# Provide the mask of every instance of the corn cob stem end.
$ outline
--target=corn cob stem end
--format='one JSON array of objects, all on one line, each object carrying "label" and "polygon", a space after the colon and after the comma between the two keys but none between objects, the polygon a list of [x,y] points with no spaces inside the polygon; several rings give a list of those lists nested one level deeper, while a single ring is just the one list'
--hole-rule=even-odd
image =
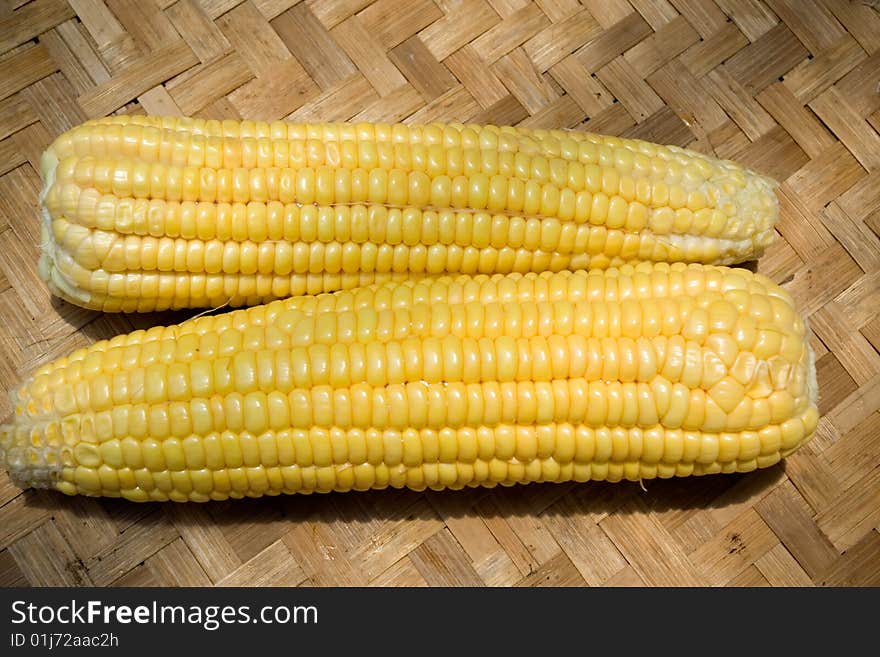
[{"label": "corn cob stem end", "polygon": [[[73,450],[68,446],[52,446],[38,443],[18,430],[14,420],[7,424],[0,425],[0,468],[5,470],[13,483],[20,488],[37,488],[50,489],[57,488],[60,481],[64,462],[73,463]],[[17,404],[15,411],[16,418],[24,415],[23,409]],[[10,395],[14,399],[18,396],[14,390]]]},{"label": "corn cob stem end", "polygon": [[67,278],[62,272],[57,263],[62,256],[59,246],[53,237],[52,226],[52,216],[45,203],[45,199],[55,182],[59,160],[53,148],[49,147],[41,156],[40,168],[43,185],[40,195],[41,213],[41,243],[40,256],[38,262],[38,273],[42,280],[46,282],[49,289],[53,295],[76,305],[89,308],[93,307],[91,295],[88,291],[79,287]]}]

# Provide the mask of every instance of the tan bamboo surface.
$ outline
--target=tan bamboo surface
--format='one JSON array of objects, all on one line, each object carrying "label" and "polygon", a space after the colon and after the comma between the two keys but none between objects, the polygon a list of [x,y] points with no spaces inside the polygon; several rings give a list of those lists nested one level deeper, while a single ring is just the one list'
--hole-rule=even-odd
[{"label": "tan bamboo surface", "polygon": [[0,418],[11,411],[5,392],[39,365],[92,341],[188,315],[108,316],[52,300],[37,275],[39,155],[56,134],[86,119],[115,112],[305,120],[455,121],[575,128],[685,146],[741,162],[781,180],[779,238],[757,267],[788,288],[811,323],[824,414],[813,442],[783,464],[761,472],[630,484],[564,484],[440,493],[401,491],[282,497],[204,505],[138,504],[18,490],[0,473],[0,585],[591,585],[880,585],[880,32],[877,0],[207,0],[2,0],[0,7],[0,322]]}]

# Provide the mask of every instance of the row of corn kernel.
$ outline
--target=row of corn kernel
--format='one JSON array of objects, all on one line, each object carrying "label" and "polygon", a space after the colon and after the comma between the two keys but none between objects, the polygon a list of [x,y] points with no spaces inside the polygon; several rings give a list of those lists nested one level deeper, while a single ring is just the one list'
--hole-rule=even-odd
[{"label": "row of corn kernel", "polygon": [[741,238],[750,223],[727,219],[737,208],[726,203],[717,209],[709,208],[701,192],[687,194],[678,187],[669,188],[664,182],[635,183],[629,178],[619,181],[606,170],[603,183],[591,184],[589,179],[568,181],[568,186],[499,174],[435,175],[400,169],[331,169],[326,167],[294,169],[213,169],[106,160],[89,156],[60,162],[55,181],[46,194],[46,205],[55,216],[81,210],[86,222],[94,212],[95,192],[118,199],[163,200],[171,202],[236,203],[275,201],[326,206],[337,204],[370,203],[400,206],[471,209],[559,218],[563,220],[624,225],[631,204],[668,211],[668,219],[656,225],[670,224],[667,230],[688,230]]},{"label": "row of corn kernel", "polygon": [[[443,274],[456,273],[502,273],[538,271],[558,271],[564,267],[597,265],[601,258],[606,264],[637,260],[648,261],[673,253],[696,261],[708,259],[719,252],[717,245],[709,241],[694,240],[683,246],[667,244],[662,238],[644,237],[598,227],[574,231],[574,238],[585,244],[583,249],[563,243],[558,251],[505,246],[501,248],[434,244],[409,245],[368,242],[230,242],[118,236],[111,233],[93,233],[78,241],[80,228],[56,219],[54,226],[59,237],[54,251],[55,267],[74,282],[91,281],[94,274],[103,277],[117,273],[186,272],[194,274],[234,274],[285,277],[289,275],[386,272]],[[98,294],[106,293],[106,286],[89,290]],[[567,243],[572,236],[562,232],[562,237]]]},{"label": "row of corn kernel", "polygon": [[489,486],[541,481],[638,480],[648,478],[696,475],[723,472],[746,472],[775,463],[781,458],[779,452],[743,461],[645,464],[638,461],[621,463],[559,464],[553,458],[525,463],[495,459],[467,464],[426,464],[414,467],[378,465],[303,466],[245,467],[216,470],[177,471],[115,470],[106,465],[93,469],[80,467],[64,469],[58,488],[63,492],[123,497],[139,501],[171,499],[177,501],[255,497],[268,494],[342,491],[404,486],[417,490],[428,488],[460,488],[466,486]]},{"label": "row of corn kernel", "polygon": [[[33,418],[61,412],[95,410],[107,405],[182,400],[194,396],[276,390],[283,393],[316,385],[344,389],[363,382],[378,386],[401,384],[411,374],[417,387],[441,382],[451,390],[456,383],[498,385],[502,375],[508,380],[558,382],[571,376],[595,381],[652,382],[658,376],[668,383],[710,390],[730,374],[725,386],[759,400],[786,389],[795,394],[804,381],[807,353],[804,346],[795,361],[778,354],[761,363],[752,352],[741,352],[728,369],[711,348],[701,348],[680,338],[600,339],[575,336],[497,343],[489,338],[466,338],[454,345],[448,340],[432,340],[426,348],[419,339],[387,348],[373,346],[315,345],[274,350],[240,351],[242,342],[226,338],[233,332],[206,335],[179,350],[167,342],[148,342],[142,350],[135,346],[114,348],[37,375],[27,391],[16,391],[17,402],[28,404],[27,411]],[[399,364],[397,371],[388,367],[389,362]],[[498,354],[506,344],[511,353]],[[317,388],[312,396],[329,393]],[[427,351],[438,350],[426,358]]]},{"label": "row of corn kernel", "polygon": [[[63,408],[89,410],[99,399],[118,404],[146,401],[155,402],[263,389],[289,392],[295,388],[328,385],[338,388],[364,382],[379,386],[409,381],[430,383],[532,381],[548,381],[575,378],[597,381],[649,382],[659,375],[671,383],[681,383],[690,388],[711,388],[728,374],[755,399],[795,385],[803,369],[806,348],[802,343],[796,359],[789,360],[782,354],[770,354],[762,365],[753,352],[742,351],[727,366],[712,346],[702,347],[677,335],[670,338],[588,338],[581,335],[517,338],[504,335],[494,338],[427,337],[383,343],[372,341],[293,346],[285,334],[277,332],[271,345],[256,348],[258,327],[245,344],[241,332],[209,333],[185,343],[183,352],[172,343],[155,341],[93,353],[88,359],[71,361],[49,374],[37,374],[28,393],[41,404],[34,411],[41,414]],[[44,397],[51,394],[56,401],[48,403]],[[78,394],[73,391],[74,384],[83,388]],[[89,392],[83,387],[88,380]]]},{"label": "row of corn kernel", "polygon": [[131,154],[139,141],[159,144],[165,134],[155,132],[156,127],[172,133],[166,138],[173,142],[187,135],[201,135],[235,140],[262,139],[292,141],[371,142],[401,144],[437,144],[449,148],[475,148],[520,151],[589,162],[597,162],[604,166],[626,166],[629,159],[622,151],[659,158],[679,167],[694,166],[691,175],[707,178],[721,170],[740,175],[742,170],[731,162],[716,162],[701,154],[672,146],[663,146],[642,141],[590,133],[477,125],[447,124],[416,125],[371,123],[349,124],[345,123],[299,124],[281,122],[219,121],[170,117],[146,117],[114,116],[88,122],[71,133],[59,144],[59,149],[66,154],[76,142],[107,142],[107,148],[127,148]]},{"label": "row of corn kernel", "polygon": [[[471,486],[493,487],[500,483],[508,485],[513,482],[505,479],[511,472],[523,481],[533,481],[537,462],[526,475],[525,466],[494,461],[489,464],[469,465],[436,464],[407,469],[402,465],[391,471],[387,466],[340,466],[323,468],[294,466],[265,468],[243,468],[215,471],[171,472],[152,473],[146,470],[132,471],[128,469],[117,472],[106,466],[93,470],[84,468],[66,469],[56,487],[64,493],[123,498],[134,501],[199,501],[237,499],[285,493],[303,493],[376,489],[407,486],[416,490],[449,488],[456,489]],[[559,469],[558,480],[588,481],[592,479],[618,481],[624,477],[624,471],[638,473],[637,479],[643,477],[685,475],[706,467],[699,464],[689,466],[652,466],[607,464],[596,466],[570,464]],[[548,472],[557,472],[555,464],[548,463]],[[719,472],[723,466],[716,464]]]},{"label": "row of corn kernel", "polygon": [[[622,383],[574,379],[532,383],[528,381],[500,383],[396,384],[376,389],[364,383],[334,390],[324,385],[309,390],[232,392],[168,402],[169,389],[141,379],[145,390],[110,390],[105,376],[99,386],[63,384],[52,397],[56,413],[63,414],[62,431],[78,427],[85,439],[127,435],[180,436],[211,430],[247,430],[257,434],[270,428],[324,426],[385,428],[459,426],[471,424],[582,422],[592,426],[651,426],[662,421],[665,426],[708,431],[738,431],[784,421],[807,403],[801,392],[786,386],[753,398],[728,377],[709,390],[691,389],[659,377],[648,383]],[[116,396],[133,398],[131,403],[114,401]],[[180,391],[196,393],[181,385]]]},{"label": "row of corn kernel", "polygon": [[[387,240],[373,234],[383,229],[358,230],[350,241],[226,241],[125,235],[87,228],[63,219],[53,219],[52,226],[56,244],[82,266],[93,270],[102,267],[107,271],[141,270],[182,271],[216,273],[304,273],[320,262],[320,255],[328,260],[323,268],[333,272],[332,266],[347,271],[374,252],[390,253],[393,258],[424,259],[427,268],[429,258],[436,258],[437,254],[462,252],[463,257],[482,256],[483,252],[503,259],[504,254],[545,253],[571,257],[575,254],[617,256],[630,254],[650,260],[661,247],[669,247],[662,238],[635,235],[599,226],[561,224],[555,219],[545,220],[499,217],[491,243],[487,234],[472,240],[465,239],[476,222],[462,221],[451,242],[444,244],[430,234],[413,245],[394,238]],[[709,247],[713,243],[695,241],[697,248]],[[671,246],[686,255],[690,249]],[[706,256],[694,252],[699,259]]]},{"label": "row of corn kernel", "polygon": [[[359,383],[381,386],[408,381],[429,383],[527,382],[582,378],[593,381],[649,382],[658,374],[671,383],[681,383],[690,388],[711,388],[730,371],[713,350],[685,340],[680,336],[633,340],[629,338],[591,338],[575,334],[564,336],[520,338],[461,338],[454,336],[404,339],[400,341],[315,344],[208,356],[183,362],[162,362],[150,353],[136,355],[137,348],[109,350],[99,369],[84,375],[83,361],[73,361],[55,376],[52,394],[60,400],[77,398],[80,410],[88,410],[97,398],[117,403],[145,401],[153,403],[189,396],[189,390],[203,396],[268,388],[283,391],[325,385],[344,387]],[[766,358],[770,367],[744,364],[733,380],[755,383],[759,368],[773,389],[785,389],[799,370],[783,357],[773,353]],[[237,343],[211,335],[205,343],[211,352]],[[171,379],[182,391],[172,396],[165,379]],[[62,386],[81,386],[77,393]],[[799,361],[801,365],[806,352],[803,346]],[[71,402],[65,402],[64,408],[74,408]]]},{"label": "row of corn kernel", "polygon": [[262,242],[266,240],[311,241],[384,241],[414,245],[420,243],[457,243],[478,246],[502,246],[511,242],[540,239],[546,223],[556,231],[581,229],[584,224],[636,233],[647,229],[656,234],[688,234],[696,232],[705,237],[728,239],[724,230],[726,219],[719,210],[704,209],[694,213],[686,209],[674,211],[666,207],[650,209],[638,202],[627,203],[619,196],[608,197],[603,193],[562,193],[573,205],[560,205],[556,214],[539,217],[512,213],[466,209],[425,209],[414,207],[392,207],[379,203],[355,203],[340,205],[304,205],[277,201],[238,203],[204,203],[122,198],[66,184],[51,188],[45,202],[53,219],[123,235],[130,235],[208,240],[213,239]]},{"label": "row of corn kernel", "polygon": [[[608,180],[625,177],[631,186],[635,178],[683,186],[701,196],[699,189],[706,180],[697,167],[682,168],[676,163],[623,149],[603,147],[583,159],[548,156],[529,152],[482,147],[468,148],[452,146],[364,141],[274,140],[206,138],[185,133],[166,132],[142,135],[141,139],[131,138],[120,145],[116,139],[106,142],[94,133],[89,141],[83,139],[91,129],[76,130],[70,142],[63,138],[54,146],[58,160],[80,157],[132,160],[174,166],[218,169],[287,168],[319,167],[400,169],[426,172],[432,176],[484,173],[514,176],[566,186],[567,182],[588,179],[587,188],[596,191],[608,186]],[[746,180],[742,175],[731,174],[719,178],[722,187],[710,186],[717,194],[728,183],[735,189],[744,187]]]},{"label": "row of corn kernel", "polygon": [[[762,275],[743,270],[683,264],[645,263],[601,271],[570,271],[501,275],[458,276],[453,274],[433,279],[420,279],[391,283],[381,283],[359,289],[279,301],[277,307],[295,308],[308,312],[338,310],[370,306],[379,310],[392,307],[404,307],[420,303],[430,304],[479,302],[576,301],[621,301],[634,298],[658,298],[674,296],[698,296],[708,292],[735,295],[738,309],[749,303],[750,295],[764,295],[793,307],[791,296]],[[247,318],[260,309],[239,310],[243,325],[248,323]],[[778,312],[775,301],[771,301],[774,313]]]},{"label": "row of corn kernel", "polygon": [[[159,286],[158,295],[175,296],[210,297],[221,293],[230,296],[281,296],[279,290],[302,288],[307,277],[326,278],[326,284],[343,279],[345,289],[353,287],[348,281],[378,280],[380,274],[438,274],[450,272],[469,274],[503,272],[558,271],[582,261],[584,265],[598,258],[618,260],[622,257],[616,254],[578,255],[508,248],[497,249],[438,245],[413,247],[367,244],[276,243],[272,250],[273,266],[289,273],[279,274],[259,272],[260,249],[253,243],[210,243],[192,242],[170,252],[177,266],[163,272],[155,268],[114,271],[84,266],[77,260],[89,262],[94,255],[86,251],[74,254],[61,249],[55,252],[54,269],[72,283],[86,287],[93,295],[124,296],[149,296],[148,290]],[[190,271],[185,261],[215,256],[214,245],[221,249],[220,272]],[[632,245],[606,242],[605,249],[626,253],[627,245],[636,249],[636,239]],[[146,264],[151,264],[153,255],[148,254]],[[203,253],[210,246],[209,256]]]},{"label": "row of corn kernel", "polygon": [[[510,247],[531,250],[612,255],[633,251],[645,258],[655,257],[659,246],[697,260],[707,260],[714,256],[708,251],[735,255],[746,244],[724,238],[687,236],[686,240],[670,241],[662,237],[681,229],[671,217],[690,214],[687,210],[674,213],[666,209],[648,211],[642,206],[633,203],[620,212],[623,225],[607,220],[601,225],[567,222],[553,217],[544,219],[471,211],[439,211],[369,205],[328,207],[254,203],[206,205],[191,204],[194,212],[171,219],[165,202],[143,201],[136,223],[125,221],[114,227],[101,220],[102,226],[93,226],[90,221],[64,211],[53,212],[52,229],[56,243],[69,251],[95,252],[106,258],[112,248],[134,249],[147,244],[192,248],[196,242],[214,242],[224,247],[232,239],[234,248],[243,248],[247,242],[253,250],[276,249],[278,241],[303,244],[303,248],[316,248],[312,244],[373,243],[379,246],[431,246],[435,244],[456,245],[473,249]],[[162,222],[174,221],[172,234],[161,234]],[[648,232],[638,233],[639,227],[647,224]]]},{"label": "row of corn kernel", "polygon": [[598,463],[640,460],[645,463],[722,462],[745,460],[791,448],[801,441],[806,426],[813,420],[804,415],[757,431],[709,433],[654,427],[644,429],[608,428],[591,428],[569,424],[533,426],[512,426],[430,430],[351,430],[317,428],[288,430],[258,434],[247,432],[211,432],[203,436],[171,437],[166,439],[125,437],[99,443],[80,443],[64,452],[63,462],[95,469],[105,463],[114,468],[146,469],[154,472],[287,465],[326,467],[330,465],[361,464],[415,467],[427,463],[471,463],[493,459],[527,461],[550,458],[560,463]]},{"label": "row of corn kernel", "polygon": [[[671,429],[657,425],[648,427],[592,427],[564,422],[553,424],[485,427],[380,429],[376,428],[302,427],[256,433],[250,431],[208,430],[201,434],[153,435],[151,427],[144,426],[140,434],[117,436],[96,431],[100,423],[81,426],[85,439],[59,451],[62,463],[94,468],[106,463],[115,468],[128,467],[158,471],[267,465],[315,465],[376,463],[416,465],[425,462],[466,462],[493,458],[525,460],[552,457],[562,463],[615,462],[638,459],[648,463],[741,460],[792,448],[816,426],[816,410],[810,407],[778,424],[765,424],[758,429],[719,433],[685,429]],[[58,421],[52,421],[16,438],[18,444],[33,444],[35,448],[62,446],[59,434],[78,430],[68,421],[59,433]]]},{"label": "row of corn kernel", "polygon": [[[752,295],[768,296],[774,315],[794,306],[790,295],[761,275],[744,270],[694,266],[678,263],[667,266],[663,263],[645,264],[600,271],[568,271],[499,275],[462,276],[453,274],[431,279],[384,281],[372,286],[366,282],[356,289],[314,296],[295,297],[279,301],[277,307],[297,308],[311,313],[315,307],[328,311],[367,306],[382,309],[393,303],[397,308],[420,303],[466,303],[470,301],[485,303],[496,300],[514,302],[558,300],[619,301],[631,298],[645,298],[679,296],[698,296],[707,291],[721,293],[735,304],[740,312],[756,301]],[[251,308],[229,314],[245,325],[250,324],[262,308]],[[210,327],[214,321],[224,321],[217,317],[207,317],[195,322],[193,326]],[[166,327],[162,331],[177,331],[177,327]],[[804,326],[795,318],[795,326]]]},{"label": "row of corn kernel", "polygon": [[620,150],[610,166],[508,151],[450,148],[437,145],[393,145],[385,143],[326,142],[297,142],[275,141],[229,143],[218,140],[203,142],[196,138],[193,143],[176,142],[174,154],[160,150],[146,141],[136,153],[122,153],[102,148],[80,148],[77,154],[68,153],[62,148],[58,156],[63,160],[87,157],[191,168],[226,169],[285,168],[318,170],[317,176],[326,175],[333,169],[395,169],[428,173],[429,177],[483,174],[508,176],[566,187],[621,195],[648,203],[653,196],[656,202],[666,198],[673,203],[683,201],[694,211],[711,204],[721,203],[746,184],[743,176],[725,176],[709,183],[691,168],[682,169],[666,161]]},{"label": "row of corn kernel", "polygon": [[[84,269],[66,252],[58,251],[51,273],[67,285],[71,284],[90,291],[80,301],[98,309],[103,306],[117,310],[124,307],[127,312],[143,312],[190,307],[207,307],[255,305],[293,296],[321,294],[328,289],[350,289],[377,281],[393,280],[408,276],[407,272],[388,266],[382,271],[369,270],[356,272],[290,274],[286,276],[231,274],[206,274],[139,272],[125,272],[119,273]],[[65,285],[56,285],[51,278],[48,283],[59,296],[66,296]],[[551,262],[560,269],[569,261],[558,263],[550,255]],[[544,260],[531,258],[537,268]]]}]

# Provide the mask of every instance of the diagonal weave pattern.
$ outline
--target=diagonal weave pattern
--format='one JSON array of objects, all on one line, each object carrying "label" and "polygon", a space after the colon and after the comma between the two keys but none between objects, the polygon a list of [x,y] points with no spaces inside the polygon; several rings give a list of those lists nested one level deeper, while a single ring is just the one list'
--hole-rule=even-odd
[{"label": "diagonal weave pattern", "polygon": [[547,485],[453,493],[382,492],[253,500],[205,505],[139,505],[18,490],[0,473],[0,585],[721,585],[880,585],[880,15],[868,0],[322,0],[5,0],[0,7],[0,354],[0,417],[12,410],[4,393],[41,364],[97,339],[183,318],[189,314],[108,316],[53,301],[37,277],[39,154],[56,135],[81,121],[114,112],[304,120],[456,121],[576,128],[685,146],[738,161],[781,180],[779,236],[757,268],[787,288],[810,321],[824,416],[813,441],[783,464],[754,474],[649,482],[646,492],[632,484]]}]

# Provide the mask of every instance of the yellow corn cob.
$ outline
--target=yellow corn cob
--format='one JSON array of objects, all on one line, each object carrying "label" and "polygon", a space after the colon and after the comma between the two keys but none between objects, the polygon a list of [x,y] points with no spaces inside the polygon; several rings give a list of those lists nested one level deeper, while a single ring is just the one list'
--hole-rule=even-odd
[{"label": "yellow corn cob", "polygon": [[107,311],[145,311],[168,308],[252,305],[289,296],[350,288],[416,274],[519,272],[606,267],[642,261],[677,261],[728,264],[755,258],[772,239],[777,207],[772,181],[733,164],[675,147],[584,133],[461,125],[303,124],[116,116],[88,122],[60,136],[43,155],[43,254],[39,269],[54,293],[76,304]]},{"label": "yellow corn cob", "polygon": [[543,481],[630,480],[749,470],[774,464],[809,438],[818,420],[814,364],[804,325],[787,293],[759,274],[723,267],[644,263],[619,269],[411,280],[316,296],[292,298],[248,309],[137,332],[100,342],[42,367],[13,394],[14,420],[0,429],[0,460],[18,484],[49,487],[71,494],[118,496],[133,500],[210,500],[284,493],[398,487],[441,488]]}]

